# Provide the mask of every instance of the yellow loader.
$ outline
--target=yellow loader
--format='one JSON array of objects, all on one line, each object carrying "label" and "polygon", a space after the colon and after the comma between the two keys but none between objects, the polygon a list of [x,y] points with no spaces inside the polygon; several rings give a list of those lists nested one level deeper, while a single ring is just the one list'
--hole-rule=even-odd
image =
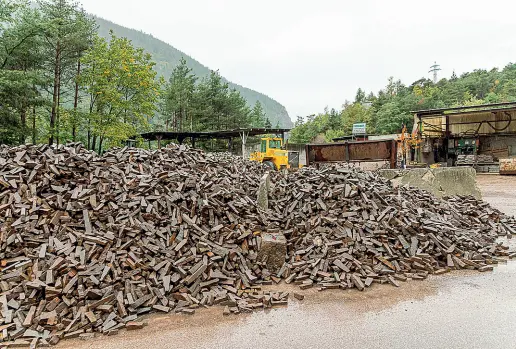
[{"label": "yellow loader", "polygon": [[295,151],[288,151],[284,149],[282,138],[278,138],[264,137],[266,138],[261,138],[260,151],[254,152],[250,154],[250,160],[260,162],[275,170],[288,169],[296,169],[301,167],[299,163],[299,152]]}]

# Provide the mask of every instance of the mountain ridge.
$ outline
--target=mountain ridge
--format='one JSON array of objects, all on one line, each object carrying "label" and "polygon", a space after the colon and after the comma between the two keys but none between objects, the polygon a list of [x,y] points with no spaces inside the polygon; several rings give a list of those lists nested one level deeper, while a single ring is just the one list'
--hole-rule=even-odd
[{"label": "mountain ridge", "polygon": [[[93,16],[98,26],[98,34],[102,37],[108,38],[111,29],[117,36],[129,38],[135,46],[142,48],[147,52],[151,54],[156,64],[155,69],[158,74],[168,80],[174,67],[178,64],[180,59],[184,57],[188,65],[197,76],[204,77],[209,75],[211,69],[185,53],[162,40],[142,31],[125,27],[98,16]],[[288,128],[293,127],[293,123],[283,105],[265,94],[230,81],[224,78],[231,88],[235,88],[246,100],[249,106],[252,107],[256,101],[260,101],[266,114],[274,127],[279,121],[280,126]]]}]

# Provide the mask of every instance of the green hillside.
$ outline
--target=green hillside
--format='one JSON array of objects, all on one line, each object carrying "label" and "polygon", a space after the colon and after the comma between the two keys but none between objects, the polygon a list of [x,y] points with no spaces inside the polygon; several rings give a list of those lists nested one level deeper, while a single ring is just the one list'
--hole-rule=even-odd
[{"label": "green hillside", "polygon": [[[153,56],[153,59],[157,64],[155,68],[158,74],[168,79],[174,67],[178,64],[181,57],[185,58],[189,67],[192,68],[194,73],[199,76],[209,76],[210,69],[189,56],[166,43],[148,34],[121,26],[101,18],[95,17],[99,27],[98,31],[100,36],[107,38],[109,37],[109,31],[113,30],[116,35],[130,39],[135,46],[143,48]],[[292,127],[293,124],[284,106],[273,99],[261,93],[231,82],[229,82],[231,88],[236,88],[252,108],[256,101],[260,101],[266,114],[269,118],[274,127],[278,121],[282,127]]]}]

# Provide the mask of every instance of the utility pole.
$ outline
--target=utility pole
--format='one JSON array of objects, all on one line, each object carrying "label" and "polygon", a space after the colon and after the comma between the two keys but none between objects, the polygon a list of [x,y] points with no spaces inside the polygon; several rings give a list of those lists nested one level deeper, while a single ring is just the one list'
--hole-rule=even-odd
[{"label": "utility pole", "polygon": [[429,73],[433,73],[433,81],[435,85],[438,81],[437,72],[441,70],[440,65],[437,64],[435,60],[434,63],[435,64],[431,66],[429,72]]}]

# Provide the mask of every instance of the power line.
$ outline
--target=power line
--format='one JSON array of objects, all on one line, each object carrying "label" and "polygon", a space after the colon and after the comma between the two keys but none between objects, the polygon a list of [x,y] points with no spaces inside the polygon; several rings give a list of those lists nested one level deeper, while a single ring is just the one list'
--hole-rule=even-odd
[{"label": "power line", "polygon": [[429,72],[429,73],[433,73],[433,80],[434,84],[436,84],[438,80],[437,72],[441,70],[440,65],[437,64],[435,60],[434,63],[435,64],[431,66]]}]

